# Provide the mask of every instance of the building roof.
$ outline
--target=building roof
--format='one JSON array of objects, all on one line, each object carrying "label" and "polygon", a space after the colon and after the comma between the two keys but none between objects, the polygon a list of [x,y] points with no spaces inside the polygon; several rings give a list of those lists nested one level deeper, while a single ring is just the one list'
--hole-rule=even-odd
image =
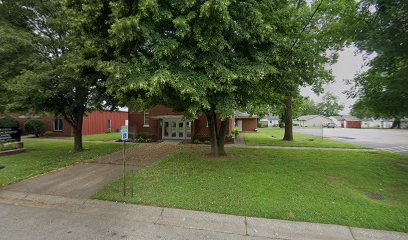
[{"label": "building roof", "polygon": [[234,116],[235,114],[235,118],[258,118],[258,116],[257,115],[253,115],[245,112],[241,112],[236,110]]},{"label": "building roof", "polygon": [[362,121],[358,118],[350,115],[342,115],[344,116],[340,116],[340,120],[351,121]]},{"label": "building roof", "polygon": [[279,120],[279,116],[271,114],[269,114],[265,116],[264,115],[263,119],[272,120]]},{"label": "building roof", "polygon": [[342,120],[342,116],[331,116],[329,117],[335,119],[339,121]]},{"label": "building roof", "polygon": [[317,117],[321,117],[329,119],[330,118],[324,117],[326,116],[316,115],[303,115],[305,116],[301,116],[294,120],[303,121],[307,121],[309,120]]}]

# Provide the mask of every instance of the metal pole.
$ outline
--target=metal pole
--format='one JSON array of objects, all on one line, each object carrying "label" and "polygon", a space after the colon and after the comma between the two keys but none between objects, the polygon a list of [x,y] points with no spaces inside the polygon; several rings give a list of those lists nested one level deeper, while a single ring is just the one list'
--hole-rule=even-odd
[{"label": "metal pole", "polygon": [[125,147],[126,140],[123,140],[123,194],[125,197],[126,193],[126,176],[125,178],[126,172],[126,162]]},{"label": "metal pole", "polygon": [[324,125],[322,125],[322,136],[321,134],[322,138],[323,140],[323,133]]}]

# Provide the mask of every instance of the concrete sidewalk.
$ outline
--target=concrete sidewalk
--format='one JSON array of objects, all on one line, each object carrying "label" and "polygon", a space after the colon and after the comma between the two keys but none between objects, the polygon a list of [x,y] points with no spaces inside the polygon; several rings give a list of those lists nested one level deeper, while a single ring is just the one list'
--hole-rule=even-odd
[{"label": "concrete sidewalk", "polygon": [[[42,194],[75,198],[89,198],[100,189],[121,177],[123,174],[123,154],[121,150],[89,161],[84,162],[42,175],[3,187],[4,190],[8,190],[21,192]],[[145,144],[126,149],[127,162],[126,171],[127,172],[142,168],[155,162],[177,151],[180,147],[177,143],[171,142],[163,142],[157,143]]]},{"label": "concrete sidewalk", "polygon": [[395,232],[354,228],[344,226],[257,218],[175,209],[83,199],[76,199],[3,190],[0,193],[0,223],[1,239],[28,239],[32,240],[41,239],[45,236],[49,239],[75,239],[79,240],[86,239],[275,239],[296,240],[300,239],[367,240],[408,240],[408,234]]}]

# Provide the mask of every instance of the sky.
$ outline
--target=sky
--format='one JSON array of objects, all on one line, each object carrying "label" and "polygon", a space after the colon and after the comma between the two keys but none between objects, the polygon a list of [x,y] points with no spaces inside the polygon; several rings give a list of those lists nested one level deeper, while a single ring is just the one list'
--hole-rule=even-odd
[{"label": "sky", "polygon": [[315,103],[320,102],[322,97],[326,92],[330,92],[339,98],[339,102],[345,106],[344,110],[340,113],[344,115],[349,114],[351,107],[357,99],[348,99],[344,91],[348,90],[353,86],[345,84],[345,80],[350,80],[354,78],[356,74],[360,73],[366,69],[365,65],[369,58],[368,58],[362,54],[357,52],[357,48],[351,46],[344,48],[339,54],[338,62],[328,68],[332,69],[332,73],[335,78],[334,82],[329,84],[324,85],[324,93],[319,96],[314,93],[309,87],[305,87],[301,89],[301,95],[310,97]]}]

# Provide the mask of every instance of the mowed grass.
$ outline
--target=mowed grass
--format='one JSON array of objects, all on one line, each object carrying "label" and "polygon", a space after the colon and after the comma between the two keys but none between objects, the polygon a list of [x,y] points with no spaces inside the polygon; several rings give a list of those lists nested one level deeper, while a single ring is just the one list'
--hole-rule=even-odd
[{"label": "mowed grass", "polygon": [[[83,138],[84,141],[105,141],[103,142],[119,140],[121,139],[121,133],[113,132],[115,133],[107,133],[91,135],[84,135]],[[73,137],[69,137],[71,138],[66,138],[69,139],[73,139]]]},{"label": "mowed grass", "polygon": [[284,129],[278,128],[272,127],[274,128],[260,128],[257,132],[251,133],[244,133],[244,138],[247,145],[256,146],[274,146],[297,147],[310,147],[333,148],[364,148],[358,145],[347,143],[326,139],[322,139],[318,137],[296,133],[294,133],[294,141],[282,141],[284,134]]},{"label": "mowed grass", "polygon": [[24,141],[24,145],[28,152],[14,155],[0,157],[0,166],[6,167],[0,170],[0,186],[6,185],[60,168],[85,160],[91,159],[117,151],[121,150],[121,145],[116,144],[94,143],[84,143],[85,151],[80,153],[72,153],[73,142],[69,141],[63,141],[59,140],[55,141],[49,140],[40,140],[26,139]]},{"label": "mowed grass", "polygon": [[[94,198],[107,200],[203,211],[277,219],[337,224],[350,226],[408,232],[408,158],[400,155],[376,152],[357,152],[310,150],[250,149],[227,148],[228,156],[223,158],[211,158],[205,154],[210,150],[185,149],[147,168],[127,176],[128,196],[122,196],[122,180],[118,180],[96,194]],[[375,200],[366,196],[365,191],[383,195],[385,200]],[[134,197],[129,195],[133,187]]]}]

